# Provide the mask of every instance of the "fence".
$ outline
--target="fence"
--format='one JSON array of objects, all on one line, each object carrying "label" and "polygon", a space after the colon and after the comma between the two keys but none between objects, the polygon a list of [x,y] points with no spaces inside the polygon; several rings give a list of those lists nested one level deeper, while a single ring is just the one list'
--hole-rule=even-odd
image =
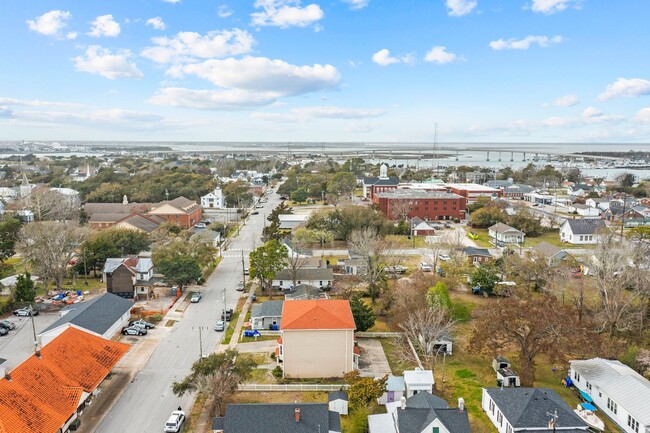
[{"label": "fence", "polygon": [[332,391],[347,390],[350,386],[347,384],[240,384],[237,390],[244,392],[288,392],[293,391],[297,392],[318,391]]},{"label": "fence", "polygon": [[402,333],[398,332],[357,332],[354,336],[361,338],[395,338],[400,337]]}]

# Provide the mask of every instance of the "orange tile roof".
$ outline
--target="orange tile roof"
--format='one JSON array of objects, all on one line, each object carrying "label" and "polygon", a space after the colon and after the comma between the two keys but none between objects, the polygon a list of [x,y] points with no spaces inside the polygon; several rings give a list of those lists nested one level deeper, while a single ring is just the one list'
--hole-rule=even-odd
[{"label": "orange tile roof", "polygon": [[75,411],[79,405],[83,392],[90,393],[97,387],[123,355],[128,351],[129,345],[106,340],[73,327],[70,327],[42,349],[40,358],[33,356],[11,371],[11,380],[0,379],[0,433],[56,433]]},{"label": "orange tile roof", "polygon": [[297,300],[284,303],[282,314],[281,330],[294,329],[356,329],[355,323],[348,300],[324,300]]}]

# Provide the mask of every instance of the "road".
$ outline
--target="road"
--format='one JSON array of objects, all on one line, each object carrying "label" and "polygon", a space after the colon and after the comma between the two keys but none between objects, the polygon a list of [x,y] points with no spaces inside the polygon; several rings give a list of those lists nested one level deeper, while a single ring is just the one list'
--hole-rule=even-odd
[{"label": "road", "polygon": [[257,215],[251,215],[246,223],[241,229],[239,235],[233,238],[229,250],[223,252],[223,259],[203,288],[203,299],[198,303],[190,305],[168,335],[162,340],[143,369],[139,372],[104,418],[95,431],[97,433],[160,433],[172,410],[180,406],[189,413],[195,396],[186,394],[182,399],[174,395],[171,390],[172,381],[183,379],[189,372],[192,364],[200,355],[198,328],[202,327],[203,353],[214,351],[224,333],[214,331],[214,325],[224,305],[223,296],[224,288],[226,293],[226,304],[228,308],[235,308],[238,298],[243,294],[235,290],[236,285],[242,278],[242,266],[241,257],[242,251],[248,267],[248,253],[261,244],[261,232],[264,226],[264,216],[280,203],[278,194],[271,193],[268,201]]}]

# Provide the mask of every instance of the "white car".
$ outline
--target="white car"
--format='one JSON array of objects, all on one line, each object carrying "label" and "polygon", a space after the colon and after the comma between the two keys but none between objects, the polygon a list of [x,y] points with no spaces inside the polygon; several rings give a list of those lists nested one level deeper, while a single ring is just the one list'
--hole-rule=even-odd
[{"label": "white car", "polygon": [[217,321],[215,325],[215,331],[224,331],[225,327],[225,322],[220,320],[221,321]]},{"label": "white car", "polygon": [[439,259],[442,261],[449,261],[451,258],[448,254],[444,253],[442,253],[439,255]]},{"label": "white car", "polygon": [[174,410],[171,414],[164,427],[164,432],[175,433],[180,432],[181,427],[185,420],[185,412],[181,410]]},{"label": "white car", "polygon": [[423,272],[432,272],[432,266],[428,263],[424,262],[421,262],[420,267]]},{"label": "white car", "polygon": [[200,292],[194,292],[191,297],[191,303],[198,303],[202,298],[202,293]]}]

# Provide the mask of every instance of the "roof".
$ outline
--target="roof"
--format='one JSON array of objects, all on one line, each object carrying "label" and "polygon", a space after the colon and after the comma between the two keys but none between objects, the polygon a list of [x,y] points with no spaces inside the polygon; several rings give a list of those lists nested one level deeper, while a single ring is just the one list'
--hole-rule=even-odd
[{"label": "roof", "polygon": [[122,265],[126,265],[124,266],[133,273],[147,273],[153,266],[152,259],[148,258],[126,257],[124,258],[108,258],[105,263],[102,273],[111,274]]},{"label": "roof", "polygon": [[129,345],[104,339],[74,328],[69,328],[42,349],[40,358],[33,355],[11,372],[11,380],[0,379],[0,432],[23,433],[56,433],[77,409],[83,392],[90,393],[97,387],[123,355],[128,351]]},{"label": "roof", "polygon": [[68,312],[39,334],[42,334],[66,324],[71,324],[95,333],[101,335],[107,331],[126,313],[133,307],[133,302],[118,296],[111,293],[106,293],[96,298],[76,304],[72,305],[63,310]]},{"label": "roof", "polygon": [[[333,280],[333,270],[330,268],[301,268],[296,271],[296,280]],[[284,269],[279,271],[278,271],[273,279],[276,280],[292,280],[291,271],[288,269]]]},{"label": "roof", "polygon": [[282,320],[281,329],[286,330],[309,329],[356,329],[350,306],[349,301],[345,300],[297,300],[285,303],[282,314]]},{"label": "roof", "polygon": [[395,189],[390,191],[380,192],[375,194],[378,198],[395,199],[459,199],[464,197],[456,194],[446,192],[434,191],[428,191],[412,189]]},{"label": "roof", "polygon": [[84,206],[84,212],[91,217],[92,222],[92,216],[96,214],[121,214],[122,216],[139,211],[143,211],[145,212],[151,209],[152,205],[149,203],[129,203],[125,204],[121,203],[86,203]]},{"label": "roof", "polygon": [[488,228],[488,230],[494,231],[499,234],[509,232],[514,232],[523,233],[515,228],[505,224],[499,222],[495,224]]},{"label": "roof", "polygon": [[[324,403],[285,403],[283,404],[231,404],[227,406],[223,423],[224,432],[233,433],[312,433],[320,431],[324,433],[330,431],[341,432],[339,413],[329,411],[328,405]],[[300,408],[300,422],[295,421],[295,408]]]},{"label": "roof", "polygon": [[253,305],[251,311],[251,318],[258,317],[281,317],[282,315],[283,305],[284,301],[280,300],[273,301],[265,301],[261,303]]},{"label": "roof", "polygon": [[447,402],[443,399],[439,397],[428,392],[420,392],[407,399],[406,406],[412,408],[427,409],[431,408],[435,409],[440,408],[448,408],[449,406]]},{"label": "roof", "polygon": [[312,299],[320,299],[321,291],[318,287],[313,286],[305,284],[301,284],[296,286],[291,290],[285,293],[285,300],[292,300],[301,298]]},{"label": "roof", "polygon": [[514,429],[538,429],[549,432],[548,425],[550,418],[548,414],[557,411],[557,425],[567,428],[586,429],[587,426],[583,420],[574,413],[572,409],[555,391],[545,388],[486,388],[485,390]]},{"label": "roof", "polygon": [[567,219],[563,224],[568,224],[571,230],[574,235],[594,234],[600,229],[605,228],[605,224],[604,221],[598,218],[587,218],[583,219]]},{"label": "roof", "polygon": [[395,177],[382,178],[380,177],[364,177],[362,182],[366,185],[398,185],[399,183],[399,178]]},{"label": "roof", "polygon": [[470,427],[467,411],[449,407],[446,401],[428,392],[421,392],[409,398],[406,402],[406,409],[402,410],[398,408],[396,414],[400,433],[420,433],[436,419],[451,433],[470,433]]},{"label": "roof", "polygon": [[368,415],[368,431],[372,433],[396,433],[394,425],[393,415],[390,413],[384,413],[382,414]]},{"label": "roof", "polygon": [[462,252],[468,256],[492,257],[488,249],[472,247],[470,246],[471,247],[466,247],[460,250],[462,251]]},{"label": "roof", "polygon": [[348,401],[348,393],[344,391],[332,391],[328,393],[328,401],[331,402],[337,400],[341,400]]},{"label": "roof", "polygon": [[650,413],[648,409],[650,405],[650,381],[644,378],[629,367],[616,360],[610,360],[599,358],[595,358],[587,360],[576,360],[570,362],[571,368],[579,373],[595,387],[602,389],[607,395],[619,404],[625,411],[629,413],[643,425],[650,425]]},{"label": "roof", "polygon": [[[151,215],[151,216],[138,213],[134,213],[115,222],[128,224],[145,232],[150,233],[157,229],[160,225],[162,220],[155,216]],[[92,217],[102,217],[102,214],[96,214]]]},{"label": "roof", "polygon": [[564,250],[554,245],[550,244],[546,242],[542,242],[532,247],[532,250],[541,254],[548,258],[552,258],[553,257]]},{"label": "roof", "polygon": [[509,368],[499,368],[498,370],[497,368],[497,373],[503,377],[518,377],[518,374],[513,370]]},{"label": "roof", "polygon": [[405,391],[405,385],[403,376],[399,376],[389,375],[386,384],[386,391]]},{"label": "roof", "polygon": [[413,370],[407,370],[403,372],[404,380],[407,385],[428,385],[434,383],[433,374],[431,370],[426,370],[417,369]]}]

